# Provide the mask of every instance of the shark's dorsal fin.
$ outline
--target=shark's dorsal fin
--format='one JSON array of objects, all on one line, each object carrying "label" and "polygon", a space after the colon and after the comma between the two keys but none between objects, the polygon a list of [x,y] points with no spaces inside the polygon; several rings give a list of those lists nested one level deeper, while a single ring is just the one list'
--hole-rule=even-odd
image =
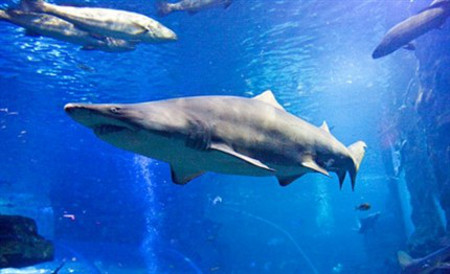
[{"label": "shark's dorsal fin", "polygon": [[262,93],[254,97],[253,98],[253,99],[261,101],[271,105],[274,107],[285,111],[285,110],[277,101],[272,91],[271,90],[267,90]]},{"label": "shark's dorsal fin", "polygon": [[275,170],[269,167],[263,163],[258,160],[242,154],[237,152],[231,148],[227,145],[222,143],[215,143],[211,144],[210,149],[219,151],[221,152],[240,159],[250,164],[263,169],[270,172],[275,172]]},{"label": "shark's dorsal fin", "polygon": [[330,131],[327,123],[326,122],[325,120],[320,127],[320,128],[328,133],[330,133]]},{"label": "shark's dorsal fin", "polygon": [[194,170],[192,170],[183,166],[182,165],[178,166],[171,165],[171,173],[172,181],[176,184],[183,185],[189,182],[204,173],[204,171]]},{"label": "shark's dorsal fin", "polygon": [[315,172],[317,172],[327,176],[330,176],[328,172],[323,168],[318,165],[313,159],[310,155],[303,157],[301,165],[304,167],[309,169]]},{"label": "shark's dorsal fin", "polygon": [[302,173],[302,174],[290,176],[277,176],[277,178],[279,182],[280,186],[286,186],[290,184],[305,174],[307,173]]}]

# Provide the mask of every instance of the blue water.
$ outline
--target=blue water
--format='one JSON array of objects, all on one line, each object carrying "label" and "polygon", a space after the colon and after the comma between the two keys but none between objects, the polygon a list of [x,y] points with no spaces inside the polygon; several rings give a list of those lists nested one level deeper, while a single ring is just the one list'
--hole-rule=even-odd
[{"label": "blue water", "polygon": [[[401,50],[381,60],[372,60],[371,53],[388,28],[428,5],[427,1],[394,0],[390,1],[362,0],[343,1],[235,0],[227,10],[216,8],[193,15],[175,13],[163,18],[157,18],[153,1],[79,0],[71,4],[116,8],[138,12],[154,17],[177,33],[179,39],[176,43],[141,45],[133,52],[111,53],[79,50],[77,46],[47,38],[24,36],[22,28],[0,21],[0,183],[0,213],[21,214],[35,218],[43,235],[55,242],[57,262],[67,258],[64,272],[71,268],[80,273],[396,273],[400,271],[394,252],[405,248],[405,239],[415,230],[407,213],[411,211],[404,182],[399,186],[400,196],[396,198],[404,207],[396,208],[393,204],[380,150],[391,141],[380,133],[390,126],[390,121],[380,119],[381,112],[388,107],[394,94],[402,92],[414,75],[415,53]],[[287,187],[280,187],[275,178],[242,177],[208,173],[183,186],[172,184],[168,164],[123,151],[97,139],[90,131],[75,122],[63,112],[63,107],[67,102],[128,103],[195,95],[234,95],[250,97],[270,88],[286,110],[317,126],[326,120],[334,136],[347,145],[363,139],[368,147],[353,193],[347,180],[340,192],[337,177],[327,178],[319,174],[308,174]],[[378,211],[382,213],[374,229],[365,234],[357,233],[358,219]],[[355,205],[370,202],[373,208],[368,212],[355,211]],[[1,1],[2,8],[14,5],[14,1]],[[436,37],[448,32],[445,32],[428,34]],[[53,1],[64,5],[68,1]]]}]

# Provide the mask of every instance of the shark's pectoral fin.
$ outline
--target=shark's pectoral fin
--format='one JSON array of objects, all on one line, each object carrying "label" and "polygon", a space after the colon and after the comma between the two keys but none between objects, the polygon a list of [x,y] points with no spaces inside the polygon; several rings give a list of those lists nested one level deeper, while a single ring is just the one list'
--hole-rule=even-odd
[{"label": "shark's pectoral fin", "polygon": [[256,159],[250,157],[237,152],[231,148],[227,145],[222,143],[215,143],[211,144],[210,149],[219,151],[221,152],[237,158],[246,162],[252,165],[260,168],[270,172],[275,172],[275,170],[269,167],[260,161]]},{"label": "shark's pectoral fin", "polygon": [[204,171],[195,170],[181,166],[177,166],[171,165],[171,173],[172,181],[176,184],[183,185],[189,182],[204,173]]},{"label": "shark's pectoral fin", "polygon": [[307,156],[303,158],[302,161],[301,165],[304,167],[309,169],[315,172],[317,172],[327,176],[330,176],[328,172],[323,168],[318,165],[312,158],[311,156]]},{"label": "shark's pectoral fin", "polygon": [[286,186],[290,184],[305,174],[307,173],[302,173],[302,174],[290,176],[284,176],[278,175],[277,178],[279,182],[280,186]]},{"label": "shark's pectoral fin", "polygon": [[141,35],[150,31],[149,30],[147,27],[143,26],[140,24],[136,22],[133,22],[133,27],[134,25],[135,29],[132,34],[135,35]]},{"label": "shark's pectoral fin", "polygon": [[416,50],[415,44],[412,42],[411,42],[407,43],[407,44],[403,46],[403,49],[407,50],[412,51]]}]

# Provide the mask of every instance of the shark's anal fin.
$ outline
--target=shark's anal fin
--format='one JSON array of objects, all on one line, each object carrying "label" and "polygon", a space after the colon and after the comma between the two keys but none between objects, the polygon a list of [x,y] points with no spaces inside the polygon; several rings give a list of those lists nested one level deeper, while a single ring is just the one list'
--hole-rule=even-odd
[{"label": "shark's anal fin", "polygon": [[260,168],[270,172],[275,172],[275,170],[269,167],[260,161],[256,159],[250,157],[237,152],[233,149],[228,146],[228,145],[221,143],[212,143],[210,149],[219,151],[221,152],[237,158],[246,162],[252,165]]},{"label": "shark's anal fin", "polygon": [[316,172],[320,173],[329,177],[330,176],[328,172],[323,168],[318,165],[310,155],[303,157],[301,165],[304,167]]},{"label": "shark's anal fin", "polygon": [[305,173],[302,174],[290,176],[277,176],[277,178],[279,182],[280,186],[286,186],[290,184],[305,174]]},{"label": "shark's anal fin", "polygon": [[171,165],[171,173],[172,181],[176,184],[182,185],[186,184],[197,177],[203,174],[204,172],[205,171],[193,170],[189,169],[182,166],[179,166]]},{"label": "shark's anal fin", "polygon": [[271,105],[276,108],[282,110],[286,111],[285,110],[277,101],[272,91],[271,90],[267,90],[262,93],[252,98],[252,99],[261,101]]}]

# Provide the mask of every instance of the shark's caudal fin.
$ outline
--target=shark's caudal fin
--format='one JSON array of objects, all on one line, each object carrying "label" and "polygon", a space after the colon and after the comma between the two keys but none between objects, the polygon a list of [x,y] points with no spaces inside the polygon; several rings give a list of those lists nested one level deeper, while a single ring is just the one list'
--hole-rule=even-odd
[{"label": "shark's caudal fin", "polygon": [[350,176],[351,178],[352,190],[354,190],[355,184],[356,176],[365,153],[365,149],[367,146],[364,141],[359,141],[347,147],[349,151],[353,161],[354,167],[349,169]]},{"label": "shark's caudal fin", "polygon": [[172,10],[169,3],[165,1],[157,1],[156,3],[157,13],[160,17],[165,16],[172,12]]},{"label": "shark's caudal fin", "polygon": [[398,251],[397,254],[397,258],[400,265],[402,269],[404,269],[410,265],[413,261],[413,260],[410,255],[403,251]]}]

